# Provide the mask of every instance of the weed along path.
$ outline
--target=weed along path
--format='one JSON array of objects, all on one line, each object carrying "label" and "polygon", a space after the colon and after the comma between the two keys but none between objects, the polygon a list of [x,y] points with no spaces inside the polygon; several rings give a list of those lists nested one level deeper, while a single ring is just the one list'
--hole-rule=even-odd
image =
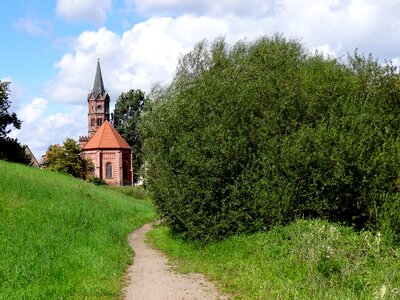
[{"label": "weed along path", "polygon": [[158,251],[152,248],[144,242],[145,235],[151,228],[152,224],[146,224],[141,228],[129,235],[128,240],[135,253],[133,263],[128,270],[129,284],[124,290],[124,299],[145,300],[169,300],[216,299],[227,299],[227,297],[219,295],[214,285],[206,280],[201,274],[192,274],[184,275],[175,273],[167,263],[167,258]]}]

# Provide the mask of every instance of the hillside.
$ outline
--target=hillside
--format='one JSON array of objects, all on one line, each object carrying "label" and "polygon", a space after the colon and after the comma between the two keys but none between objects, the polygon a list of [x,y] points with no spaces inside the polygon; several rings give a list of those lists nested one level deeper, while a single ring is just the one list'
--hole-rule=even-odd
[{"label": "hillside", "polygon": [[3,176],[0,179],[0,299],[26,299],[99,298],[103,299],[118,298],[123,283],[122,276],[127,265],[131,261],[132,254],[126,239],[127,234],[153,218],[154,214],[151,204],[144,200],[136,200],[105,187],[98,187],[71,177],[48,171],[0,161],[0,169]]}]

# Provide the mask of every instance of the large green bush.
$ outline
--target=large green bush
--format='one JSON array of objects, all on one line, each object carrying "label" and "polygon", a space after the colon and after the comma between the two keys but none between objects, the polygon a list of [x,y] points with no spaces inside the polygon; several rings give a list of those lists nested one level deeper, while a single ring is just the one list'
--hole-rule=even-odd
[{"label": "large green bush", "polygon": [[153,193],[155,203],[161,215],[174,231],[190,239],[212,240],[239,232],[266,229],[275,224],[284,224],[298,217],[320,217],[349,223],[359,227],[368,226],[389,231],[392,224],[398,224],[398,219],[388,217],[397,207],[387,204],[397,197],[399,184],[399,124],[397,117],[400,112],[400,83],[398,71],[391,64],[381,65],[371,58],[355,53],[344,62],[307,51],[299,42],[278,36],[264,37],[251,42],[239,42],[230,47],[223,39],[217,39],[209,46],[203,41],[180,60],[173,82],[170,86],[156,90],[140,125],[144,141],[148,187]]}]

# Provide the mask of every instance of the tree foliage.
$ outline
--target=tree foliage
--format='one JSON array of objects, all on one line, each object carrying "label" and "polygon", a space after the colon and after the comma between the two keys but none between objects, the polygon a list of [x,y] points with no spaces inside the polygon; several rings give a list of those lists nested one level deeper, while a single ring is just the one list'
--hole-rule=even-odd
[{"label": "tree foliage", "polygon": [[24,147],[19,143],[17,139],[9,138],[10,137],[6,137],[4,138],[0,138],[0,160],[3,160],[11,162],[20,163],[28,165],[31,165],[32,161],[31,162],[31,157],[27,154],[26,153]]},{"label": "tree foliage", "polygon": [[7,128],[10,125],[14,126],[16,129],[20,129],[21,123],[21,122],[17,117],[16,113],[11,113],[8,111],[10,107],[11,103],[8,99],[9,93],[9,85],[10,83],[6,81],[0,81],[0,138],[4,138],[10,133],[11,129]]},{"label": "tree foliage", "polygon": [[0,159],[9,161],[14,162],[26,164],[30,164],[30,157],[26,156],[25,150],[16,139],[11,138],[7,136],[12,129],[8,126],[12,126],[17,129],[20,129],[21,125],[21,121],[17,117],[17,115],[13,112],[8,112],[12,102],[8,99],[9,95],[9,82],[0,80]]},{"label": "tree foliage", "polygon": [[89,176],[93,168],[91,161],[82,157],[80,147],[78,143],[74,139],[69,138],[64,141],[62,145],[55,144],[50,146],[49,147],[45,155],[45,159],[44,163],[49,169],[71,175],[78,178],[85,179]]},{"label": "tree foliage", "polygon": [[130,89],[127,93],[122,93],[117,99],[113,116],[113,126],[117,131],[127,142],[132,148],[133,157],[134,177],[136,183],[139,179],[139,172],[142,165],[141,144],[141,139],[137,127],[144,105],[145,97],[144,92],[138,89],[134,90]]},{"label": "tree foliage", "polygon": [[263,37],[251,42],[242,41],[230,46],[222,39],[217,39],[210,46],[203,41],[180,60],[173,82],[170,86],[156,92],[141,122],[141,129],[144,139],[149,189],[153,192],[155,203],[162,217],[174,231],[190,239],[213,240],[240,232],[249,232],[266,229],[276,224],[285,224],[297,218],[321,218],[348,223],[360,228],[367,226],[382,230],[396,239],[400,232],[399,190],[400,184],[400,125],[398,118],[400,111],[400,82],[398,70],[390,63],[382,65],[372,58],[355,53],[349,56],[346,62],[307,51],[299,42],[276,35],[272,37]]}]

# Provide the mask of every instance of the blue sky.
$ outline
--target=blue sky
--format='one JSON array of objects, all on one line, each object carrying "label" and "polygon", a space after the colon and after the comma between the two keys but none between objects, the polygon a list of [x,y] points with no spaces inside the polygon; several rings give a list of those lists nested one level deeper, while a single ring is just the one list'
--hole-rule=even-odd
[{"label": "blue sky", "polygon": [[11,135],[24,144],[28,144],[38,159],[43,155],[50,144],[61,143],[68,137],[76,139],[81,135],[87,135],[87,109],[86,97],[93,84],[97,58],[100,58],[105,86],[112,98],[112,107],[119,93],[138,88],[148,92],[155,83],[170,83],[179,57],[190,50],[195,43],[203,39],[212,40],[219,36],[225,36],[229,43],[246,38],[250,40],[263,35],[282,33],[287,37],[300,39],[310,51],[316,50],[339,57],[358,48],[361,52],[371,53],[382,61],[392,60],[396,65],[400,65],[400,4],[393,0],[246,0],[202,0],[65,0],[43,1],[0,0],[0,48],[0,80],[11,80],[11,93],[12,109],[23,122],[21,130],[13,130]]}]

